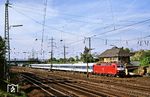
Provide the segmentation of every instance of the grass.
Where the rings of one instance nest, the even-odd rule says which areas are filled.
[[[13,94],[0,90],[0,97],[27,97],[25,93],[24,92],[16,93],[18,94]]]
[[[20,91],[17,93],[8,93],[7,90],[7,84],[11,84],[9,83],[13,84],[11,83],[16,84],[18,84],[13,82],[18,82],[17,79],[17,74],[9,74],[12,75],[10,77],[10,79],[11,77],[10,82],[5,80],[0,80],[0,97],[27,97],[25,93],[26,92]]]

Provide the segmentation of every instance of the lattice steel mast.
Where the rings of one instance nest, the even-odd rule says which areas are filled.
[[[44,36],[45,28],[45,24],[46,20],[45,22],[46,18],[47,6],[47,0],[44,0],[44,10],[43,19],[42,30],[42,34],[41,47],[41,55],[43,55],[42,58],[44,61],[44,47],[43,49],[44,41]]]
[[[10,63],[10,47],[9,34],[9,14],[8,10],[9,4],[9,0],[6,0],[5,7],[5,23],[4,34],[6,49],[5,57],[6,61],[6,64],[4,67],[4,73],[6,78],[6,73],[8,69],[6,69],[6,66],[8,66]]]

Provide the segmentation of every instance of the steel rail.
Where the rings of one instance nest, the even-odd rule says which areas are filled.
[[[36,86],[37,86],[47,93],[53,96],[57,96],[56,95],[51,93],[47,90],[43,88],[39,85],[35,83],[36,82],[44,86],[47,87],[52,90],[64,96],[68,96],[66,94],[58,90],[57,90],[50,86],[39,81],[33,78],[26,76],[28,75],[21,74],[21,76],[22,76],[32,83],[36,84]],[[33,82],[34,80],[35,82]],[[32,80],[32,81],[31,82],[31,80]]]

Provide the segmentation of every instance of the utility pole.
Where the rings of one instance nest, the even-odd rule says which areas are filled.
[[[91,55],[91,49],[92,51],[91,46],[91,37],[85,37],[84,44],[86,39],[87,41],[88,39],[88,48],[90,51],[89,52]]]
[[[89,43],[89,47],[88,50],[87,55],[90,54],[91,54],[91,49],[92,51],[91,46],[91,37],[89,37],[87,38],[89,42],[87,43]],[[88,72],[89,67],[88,63],[89,59],[88,56],[86,56],[87,60],[87,78],[89,78],[89,70]]]
[[[63,48],[64,46],[64,63],[66,63],[66,48],[69,48],[64,45]]]
[[[50,40],[51,40],[51,65],[50,69],[52,72],[53,62],[53,50],[54,44],[53,46],[54,42],[53,36]]]
[[[8,69],[7,69],[10,64],[10,48],[9,35],[9,14],[8,10],[9,4],[9,0],[6,0],[5,7],[5,23],[4,34],[6,49],[5,57],[6,61],[6,64],[4,64],[4,75],[5,79],[7,79],[7,75],[6,74],[8,73]]]
[[[88,37],[89,43],[89,52],[91,55],[91,37]]]
[[[49,0],[44,0],[44,9],[43,13],[44,11],[43,18],[42,29],[42,33],[41,37],[42,35],[41,46],[41,56],[44,62],[45,55],[44,54],[44,47],[43,49],[44,43],[44,39],[45,27],[46,20],[45,22],[46,18],[47,13],[46,15],[47,9],[47,1]]]

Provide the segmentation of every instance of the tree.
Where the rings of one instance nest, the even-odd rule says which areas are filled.
[[[147,50],[146,52],[145,50],[141,58],[140,59],[140,65],[142,66],[146,66],[150,65],[150,50]]]
[[[150,57],[145,57],[140,60],[140,65],[143,66],[149,66],[150,64]]]
[[[58,59],[60,61],[57,61],[61,64],[64,63],[64,59],[62,58]]]
[[[79,56],[75,56],[76,63],[77,62],[79,62],[80,61]]]
[[[90,53],[90,49],[86,47],[84,49],[83,55],[81,52],[81,60],[85,63],[87,63],[87,68],[86,66],[87,70],[87,79],[89,77],[89,73],[88,69],[89,69],[88,63],[93,62],[94,59]]]
[[[84,49],[83,55],[81,52],[81,60],[85,63],[89,62],[87,63],[92,62],[93,62],[94,59],[90,53],[89,54],[90,50],[86,47]]]
[[[136,52],[134,56],[131,57],[131,60],[136,61],[138,61],[142,59],[145,55],[145,51],[143,50],[139,50],[141,51]]]
[[[144,57],[150,57],[150,50],[146,50],[144,54]]]
[[[6,52],[5,48],[6,50],[5,46],[5,42],[0,35],[0,77],[3,78],[4,78],[4,65],[6,64],[5,55],[5,50]],[[5,68],[5,70],[6,70],[6,69]]]
[[[129,53],[130,53],[130,49],[128,48],[124,48],[125,51]]]
[[[51,63],[51,60],[52,60],[53,63],[57,63],[59,61],[54,57],[51,59],[52,58],[48,59],[48,62],[46,63]]]
[[[75,62],[75,59],[72,57],[71,57],[67,60],[71,63]]]

